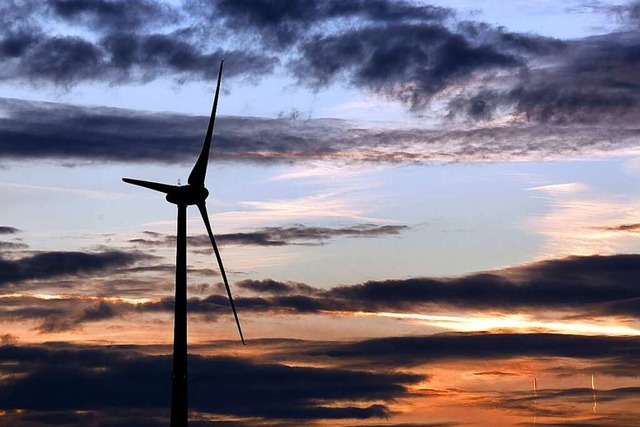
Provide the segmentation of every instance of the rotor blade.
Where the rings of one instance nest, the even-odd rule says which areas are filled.
[[[221,257],[216,244],[207,213],[206,206],[204,202],[202,202],[197,204],[203,219],[206,228],[212,244],[215,255],[217,259],[232,309],[243,346],[245,343],[239,320],[237,312],[233,298],[231,292],[223,265]]]
[[[189,184],[199,186],[204,186],[205,179],[211,143],[215,121],[222,73],[224,61],[221,61],[219,71],[217,85],[211,114],[204,143],[200,155],[195,164],[189,176],[188,181]]]
[[[176,187],[171,185],[153,182],[133,179],[127,178],[121,178],[126,183],[127,183],[147,188],[164,193],[168,193]]]

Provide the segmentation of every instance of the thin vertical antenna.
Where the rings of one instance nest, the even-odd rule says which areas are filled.
[[[591,385],[593,401],[593,412],[594,414],[596,413],[597,405],[596,392],[595,385],[594,376],[592,373],[591,378]]]
[[[538,390],[537,379],[538,378],[534,377],[533,386],[533,392],[534,400],[533,404],[534,408],[534,416],[533,423],[535,427],[537,424],[537,410],[538,412],[537,402]]]

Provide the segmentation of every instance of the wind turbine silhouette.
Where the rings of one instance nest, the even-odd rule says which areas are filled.
[[[123,178],[124,182],[158,191],[166,194],[166,200],[178,206],[177,228],[176,275],[174,332],[171,413],[171,427],[180,427],[187,426],[188,420],[187,381],[187,289],[186,234],[186,218],[187,206],[196,205],[200,212],[209,236],[218,263],[238,329],[242,343],[245,343],[236,309],[222,261],[211,227],[207,213],[205,201],[209,194],[204,184],[215,120],[224,61],[221,61],[219,70],[216,90],[211,114],[202,150],[188,178],[188,186],[177,186],[133,179]]]

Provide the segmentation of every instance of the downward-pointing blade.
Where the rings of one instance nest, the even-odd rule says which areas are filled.
[[[204,143],[200,155],[195,164],[188,178],[188,184],[199,186],[204,186],[205,179],[211,143],[215,121],[222,74],[223,65],[224,61],[221,61],[219,71],[217,85],[211,114]]]
[[[222,261],[211,227],[208,216],[205,203],[202,202],[197,204],[201,214],[210,239],[212,244],[215,255],[217,259],[232,309],[243,346],[245,343],[238,316],[235,305]]]
[[[147,188],[164,193],[168,193],[176,187],[171,185],[154,182],[140,180],[125,178],[121,179],[126,183],[127,183]]]

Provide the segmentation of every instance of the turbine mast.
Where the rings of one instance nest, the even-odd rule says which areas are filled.
[[[187,205],[178,203],[177,229],[176,262],[175,314],[174,325],[173,360],[172,379],[171,412],[171,427],[187,427],[188,423],[187,352],[187,254],[186,247],[187,241],[186,226],[186,219]]]

